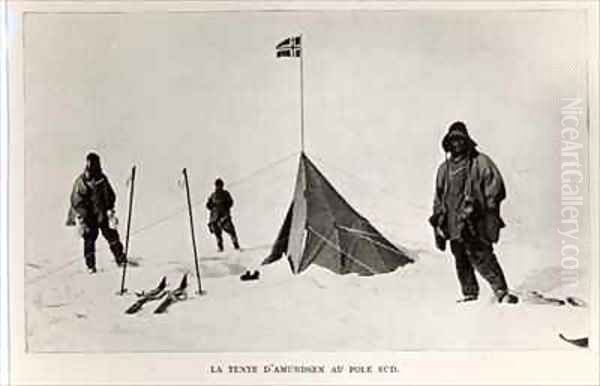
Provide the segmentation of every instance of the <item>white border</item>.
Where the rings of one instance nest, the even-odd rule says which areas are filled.
[[[599,380],[598,357],[598,287],[594,285],[592,349],[573,352],[551,352],[537,351],[525,352],[390,352],[296,353],[134,354],[25,354],[24,333],[24,291],[21,264],[11,264],[9,268],[11,281],[10,330],[12,339],[11,354],[12,367],[10,382],[17,384],[127,384],[136,383],[165,384],[302,384],[310,383],[329,384],[445,384],[458,382],[462,384],[596,384]],[[390,1],[248,1],[234,1],[178,2],[156,1],[95,2],[9,1],[9,8],[15,17],[15,25],[10,29],[22,39],[22,17],[24,12],[173,12],[279,10],[450,10],[562,10],[587,9],[590,29],[589,92],[591,143],[599,147],[598,116],[598,3],[594,1],[498,2],[440,2],[436,1],[399,3]],[[211,364],[224,363],[254,364],[283,363],[301,363],[309,358],[325,365],[344,363],[391,363],[399,365],[402,373],[393,377],[381,375],[359,377],[346,374],[324,378],[295,374],[274,378],[259,374],[240,377],[210,375],[207,369]],[[11,202],[10,225],[10,256],[23,256],[23,217],[16,214],[23,208],[23,153],[24,149],[23,116],[23,87],[12,87],[10,91],[10,162],[11,168],[9,191]],[[16,40],[10,47],[9,70],[11,84],[23,86],[22,62],[23,49],[21,40]],[[592,181],[592,231],[598,236],[598,182]],[[591,237],[596,275],[592,282],[597,285],[599,245],[597,237]],[[594,169],[598,167],[598,147],[590,147],[591,167],[590,178],[595,177]]]
[[[7,4],[4,0],[1,5],[0,15],[1,15],[0,21],[1,25],[0,30],[0,85],[3,85],[0,89],[0,384],[8,384],[9,376],[9,351],[10,343],[8,309],[9,292],[8,294],[8,236],[7,238],[8,211],[8,115],[7,103],[8,105],[7,64],[8,59],[7,46]]]
[[[599,25],[600,15],[600,8],[597,3],[589,12],[587,22],[589,39],[588,46],[589,59],[588,64],[588,86],[589,128],[590,132],[589,155],[590,165],[588,170],[590,182],[590,233],[592,265],[592,271],[595,275],[591,289],[591,313],[592,317],[591,328],[597,339],[591,341],[590,346],[595,352],[599,352],[600,318],[600,287],[598,283],[600,276],[600,158],[600,114],[599,110],[600,102],[599,97],[600,73],[600,29]]]
[[[580,0],[518,1],[425,1],[351,0],[306,0],[302,1],[292,0],[241,0],[203,1],[151,0],[147,1],[141,0],[83,1],[57,1],[49,0],[27,1],[8,1],[18,5],[21,12],[56,12],[79,13],[162,12],[254,11],[258,10],[263,11],[297,11],[358,10],[375,10],[379,11],[396,10],[530,10],[562,10],[585,9],[593,8],[596,3],[592,0]]]

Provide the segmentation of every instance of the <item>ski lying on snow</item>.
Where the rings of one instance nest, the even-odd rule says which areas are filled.
[[[160,314],[165,313],[170,305],[176,302],[186,300],[187,298],[187,291],[186,293],[187,285],[187,274],[184,274],[181,282],[178,288],[166,292],[166,298],[162,302],[156,309],[153,313]]]
[[[139,297],[153,296],[159,293],[160,291],[165,289],[167,284],[165,275],[163,276],[157,287],[154,288],[148,291],[135,292],[137,293],[135,294]]]
[[[477,296],[466,296],[462,298],[456,300],[456,303],[466,303],[476,301],[478,300]]]
[[[589,346],[589,340],[587,337],[583,338],[577,338],[573,339],[567,338],[561,333],[560,332],[559,336],[561,339],[576,346],[586,348]]]
[[[543,305],[562,306],[569,305],[575,307],[587,307],[587,303],[583,300],[574,296],[568,296],[563,299],[547,296],[538,291],[527,291],[524,293],[519,293],[519,296],[523,298],[523,302],[525,303],[537,305]]]
[[[136,302],[129,307],[125,312],[127,314],[133,314],[139,311],[143,306],[146,303],[153,300],[158,300],[166,295],[165,287],[166,289],[166,277],[162,277],[162,278],[158,285],[154,288],[148,291],[144,291],[135,294],[140,298]]]
[[[529,291],[528,295],[530,296],[529,299],[528,299],[530,303],[537,304],[548,304],[552,305],[561,306],[565,305],[566,303],[564,300],[552,297],[549,297],[544,295],[537,291]]]

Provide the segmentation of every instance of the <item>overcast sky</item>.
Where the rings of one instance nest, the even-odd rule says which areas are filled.
[[[391,219],[403,217],[408,207],[429,212],[435,171],[443,156],[439,142],[451,121],[464,120],[481,149],[495,160],[506,178],[509,197],[504,212],[513,229],[553,238],[559,213],[559,147],[561,97],[585,97],[585,15],[574,11],[546,12],[419,11],[347,12],[246,12],[171,14],[28,14],[25,21],[26,205],[30,221],[48,228],[63,214],[73,178],[81,170],[86,151],[98,149],[121,194],[126,190],[123,182],[133,161],[138,163],[145,176],[140,178],[141,222],[153,219],[181,204],[173,184],[182,166],[188,166],[198,199],[208,192],[217,174],[230,181],[299,150],[299,59],[275,59],[275,45],[287,36],[303,33],[306,146],[326,175],[365,214]],[[267,193],[243,193],[239,187],[236,194],[251,196],[267,222],[277,225],[291,194],[296,161],[292,160],[282,177],[285,183],[262,182]],[[52,207],[54,215],[39,219],[38,212]],[[361,180],[344,179],[342,171],[361,176]],[[273,213],[264,213],[273,198]]]

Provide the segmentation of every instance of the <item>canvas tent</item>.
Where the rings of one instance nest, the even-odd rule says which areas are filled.
[[[413,261],[384,237],[363,217],[350,206],[305,154],[301,153],[293,200],[288,210],[284,221],[270,254],[262,263],[267,264],[277,261],[286,255],[293,273],[297,274],[307,269],[310,264],[317,264],[339,274],[354,273],[369,275],[390,272]]]

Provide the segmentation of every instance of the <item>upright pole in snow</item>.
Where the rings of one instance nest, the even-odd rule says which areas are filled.
[[[300,35],[300,46],[301,44],[300,53],[300,75],[301,109],[301,150],[303,154],[305,147],[304,140],[304,101],[303,72],[303,68],[304,44],[302,40],[302,35]]]
[[[185,167],[182,172],[183,172],[185,184],[187,199],[188,208],[190,223],[191,235],[195,264],[196,274],[198,285],[198,295],[203,293],[201,285],[201,280],[197,252],[195,237],[192,209],[190,193],[188,178],[187,171]]]
[[[133,165],[131,173],[130,188],[129,203],[126,233],[125,245],[124,258],[121,283],[120,294],[121,296],[126,292],[125,283],[126,274],[126,270],[128,263],[129,242],[130,236],[130,230],[133,207],[134,188],[135,180],[136,165]]]

